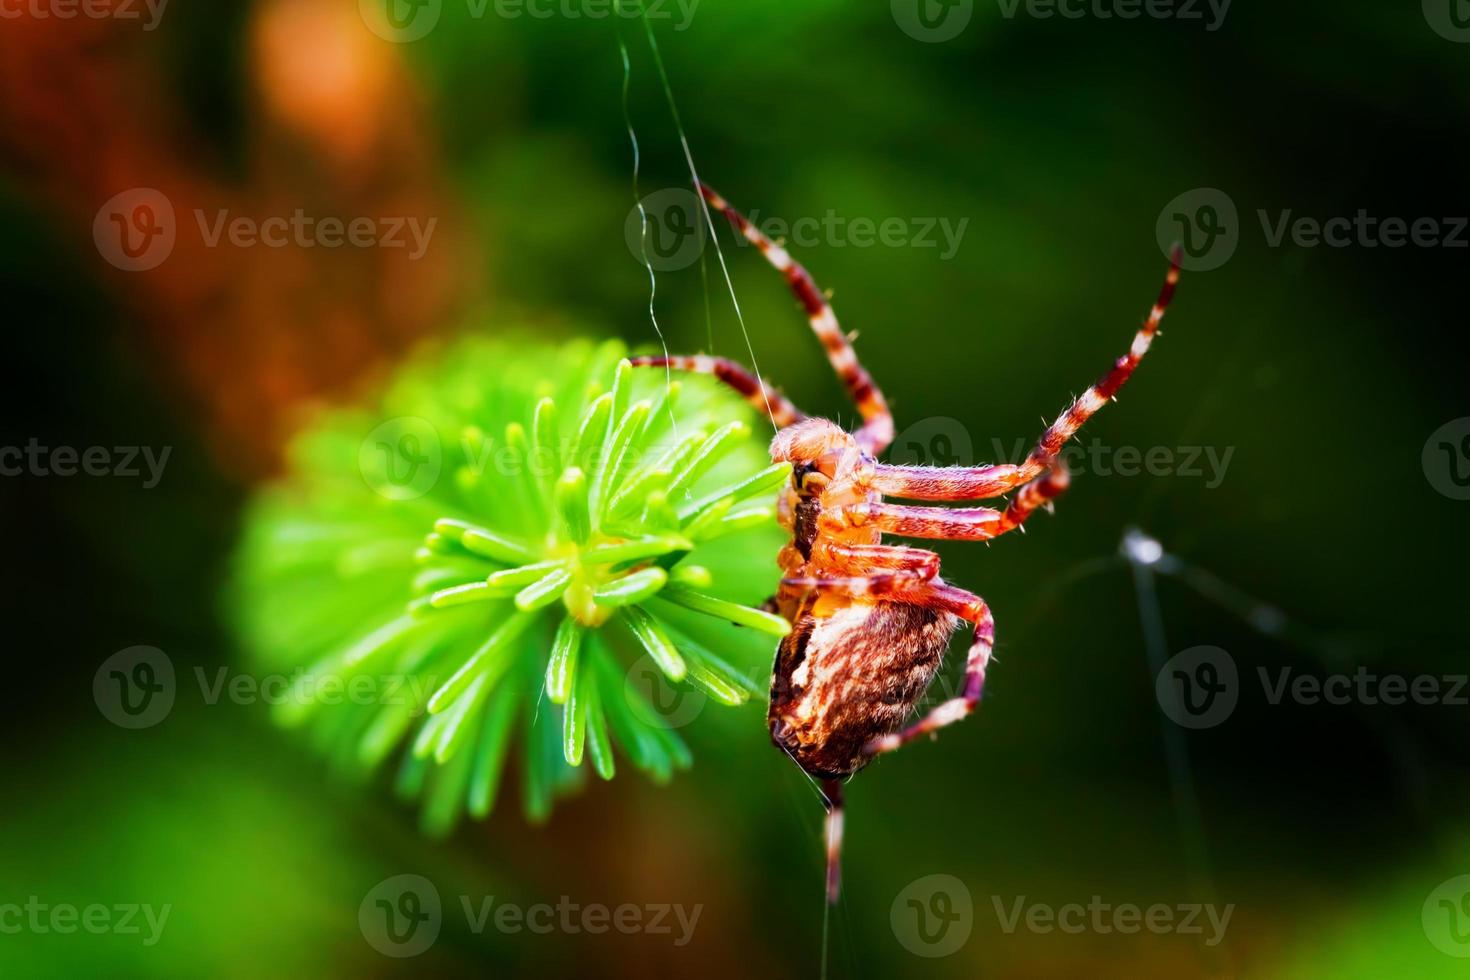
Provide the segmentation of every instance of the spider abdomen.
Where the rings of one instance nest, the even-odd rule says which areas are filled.
[[[897,731],[923,696],[938,667],[958,620],[949,613],[892,599],[845,605],[827,612],[814,597],[803,602],[792,632],[782,641],[774,671],[768,720],[774,743],[786,750],[805,771],[822,778],[847,776],[862,768],[870,758],[864,748],[874,739]]]

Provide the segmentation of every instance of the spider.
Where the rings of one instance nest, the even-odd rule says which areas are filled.
[[[883,534],[924,539],[987,541],[1017,528],[1068,486],[1068,471],[1058,454],[1065,442],[1124,385],[1151,344],[1179,279],[1181,254],[1176,246],[1161,292],[1128,352],[1048,427],[1023,463],[966,467],[905,466],[877,462],[894,437],[894,422],[885,398],[856,355],[827,300],[807,271],[708,186],[697,182],[699,193],[785,277],[860,413],[863,424],[851,434],[827,419],[808,417],[778,391],[736,362],[712,356],[644,356],[632,364],[712,375],[771,416],[778,429],[769,449],[774,462],[790,461],[793,475],[778,500],[779,523],[793,535],[777,558],[784,575],[772,603],[794,628],[781,642],[774,664],[768,719],[771,740],[820,783],[827,805],[827,898],[838,898],[843,820],[841,784],[877,756],[967,717],[979,702],[996,637],[992,613],[983,598],[941,580],[939,556],[933,551],[882,542]],[[961,689],[913,724],[904,724],[926,691],[961,620],[974,628]],[[1005,509],[928,507],[887,503],[885,497],[934,502],[989,500],[1014,491]]]

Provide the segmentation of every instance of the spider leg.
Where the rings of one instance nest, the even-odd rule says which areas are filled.
[[[938,574],[941,556],[932,551],[899,545],[858,543],[854,544],[818,539],[813,548],[812,561],[824,569],[861,576],[872,571],[910,571],[918,573],[921,579],[926,581]]]
[[[757,378],[745,367],[729,359],[702,355],[689,356],[641,356],[629,358],[633,367],[667,367],[673,370],[709,375],[738,392],[747,402],[762,412],[769,412],[775,425],[783,428],[807,417],[781,393]]]
[[[1056,461],[1040,478],[1024,485],[1018,490],[1005,509],[920,507],[884,503],[857,503],[837,512],[854,526],[875,527],[883,533],[915,538],[958,540],[989,540],[1020,527],[1036,509],[1060,495],[1069,485],[1069,473],[1062,461]]]
[[[835,905],[839,896],[841,873],[841,855],[844,819],[842,784],[840,780],[826,778],[822,783],[821,790],[827,807],[826,830],[827,863],[826,894],[828,903]]]
[[[854,599],[891,596],[901,592],[906,593],[931,581],[937,570],[937,560],[933,569],[899,569],[855,575],[821,575],[787,576],[780,581],[782,592],[788,595],[814,591],[823,594],[840,595]]]
[[[867,371],[862,367],[850,342],[843,332],[830,305],[808,272],[779,245],[773,242],[713,190],[701,182],[697,187],[710,206],[722,211],[735,229],[760,250],[769,263],[782,273],[807,314],[811,327],[825,348],[829,361],[849,392],[865,423],[854,435],[859,445],[875,457],[893,441],[894,422],[885,398]]]
[[[909,591],[933,581],[939,572],[940,556],[932,551],[899,545],[858,543],[852,544],[820,539],[812,548],[811,561],[834,573],[789,576],[781,580],[781,593],[788,596],[814,591],[822,594],[839,595],[854,599],[892,595]]]
[[[887,496],[932,501],[985,499],[1000,495],[1039,476],[1066,443],[1090,417],[1106,404],[1127,381],[1149,348],[1173,296],[1180,274],[1181,251],[1176,248],[1164,283],[1147,319],[1135,336],[1128,353],[1118,358],[1111,369],[1074,401],[1041,436],[1027,459],[1019,465],[999,464],[971,468],[875,465],[870,482],[871,488]]]
[[[815,574],[789,575],[780,580],[777,601],[799,603],[813,592],[820,597],[837,596],[849,602],[909,592],[935,579],[940,568],[940,556],[932,551],[902,546],[878,544],[847,544],[820,540],[811,551],[812,562],[823,570]],[[808,563],[793,546],[787,545],[782,552],[782,567],[791,570],[801,569]]]
[[[959,695],[936,706],[918,722],[898,732],[875,739],[867,745],[870,756],[890,752],[915,739],[965,718],[973,711],[981,697],[987,668],[994,646],[994,621],[988,606],[980,597],[945,583],[933,582],[905,597],[904,601],[945,611],[958,616],[973,624],[974,635],[967,657],[963,686]]]

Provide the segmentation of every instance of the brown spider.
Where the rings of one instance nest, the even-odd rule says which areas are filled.
[[[827,893],[830,902],[837,896],[842,828],[841,783],[878,755],[968,716],[979,700],[994,644],[994,621],[984,600],[939,578],[940,556],[928,550],[882,543],[882,535],[945,540],[989,540],[1022,525],[1032,512],[1067,488],[1069,474],[1057,454],[1067,440],[1123,386],[1149,347],[1178,282],[1180,257],[1177,247],[1159,297],[1128,351],[1043,433],[1023,463],[941,468],[877,463],[894,436],[893,419],[884,397],[858,361],[831,308],[806,270],[707,186],[698,185],[701,194],[785,276],[865,421],[851,434],[826,419],[805,417],[789,400],[734,361],[709,356],[639,357],[632,363],[714,375],[770,415],[779,429],[769,449],[773,461],[793,463],[792,481],[779,500],[780,523],[793,535],[777,559],[784,574],[774,605],[794,628],[780,644],[774,667],[768,721],[773,742],[821,784],[829,805]],[[904,723],[926,691],[960,619],[974,628],[961,692],[906,728]],[[969,501],[995,498],[1015,489],[1006,509],[921,507],[885,503],[884,496],[930,501]]]

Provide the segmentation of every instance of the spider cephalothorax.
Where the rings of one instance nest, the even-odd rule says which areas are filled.
[[[1124,385],[1152,341],[1179,278],[1177,249],[1160,295],[1130,348],[1045,431],[1023,463],[943,468],[883,464],[877,459],[893,439],[894,425],[887,403],[839,327],[833,311],[805,269],[702,183],[701,194],[785,276],[864,420],[853,434],[826,420],[806,417],[778,392],[736,363],[715,357],[643,357],[633,362],[712,374],[769,413],[779,429],[770,447],[773,460],[792,463],[792,483],[782,491],[778,514],[792,537],[778,558],[784,576],[774,603],[794,629],[781,643],[774,668],[768,721],[773,741],[822,784],[828,800],[828,895],[835,900],[841,828],[840,783],[878,755],[967,716],[979,701],[994,644],[994,622],[984,600],[939,578],[939,555],[925,549],[883,543],[883,537],[986,541],[1022,525],[1032,512],[1067,488],[1068,475],[1057,454],[1067,440]],[[903,727],[935,675],[953,630],[963,619],[974,626],[961,689],[913,724]],[[1012,492],[1005,509],[916,506],[887,503],[885,497],[935,502],[990,500]]]

